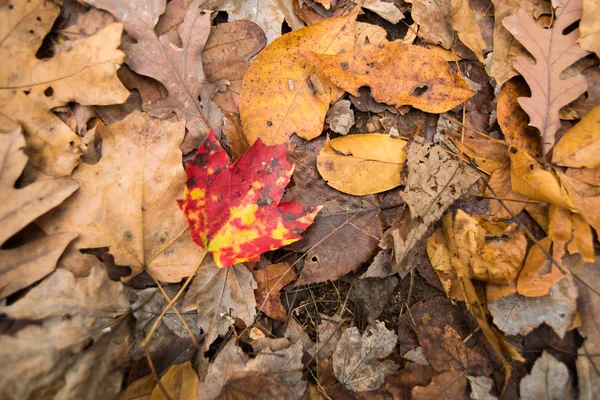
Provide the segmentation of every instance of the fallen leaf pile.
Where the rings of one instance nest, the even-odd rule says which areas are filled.
[[[0,399],[8,399],[346,399],[594,399],[600,387],[600,157],[600,17],[598,0],[270,0],[9,0],[0,4],[0,52],[4,58],[0,71],[0,301]]]

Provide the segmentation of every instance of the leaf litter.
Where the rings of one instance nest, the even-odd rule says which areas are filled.
[[[168,399],[263,397],[289,399],[312,398],[537,398],[592,397],[598,386],[597,274],[600,184],[596,151],[598,143],[598,17],[594,0],[540,1],[437,0],[433,2],[343,1],[278,2],[181,0],[56,2],[36,0],[2,4],[0,12],[8,22],[0,30],[0,50],[5,56],[0,93],[0,183],[3,187],[0,286],[1,398]]]

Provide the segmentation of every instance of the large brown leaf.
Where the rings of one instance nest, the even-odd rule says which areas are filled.
[[[463,79],[453,71],[443,59],[430,50],[418,46],[405,44],[399,41],[395,41],[374,45],[366,45],[352,52],[336,55],[318,54],[317,52],[303,53],[305,57],[325,74],[333,83],[355,96],[359,95],[359,88],[369,85],[373,97],[376,101],[396,106],[410,105],[427,112],[438,113],[447,111],[470,98],[474,93]]]
[[[68,50],[50,59],[38,59],[35,54],[59,13],[59,7],[55,3],[43,0],[25,1],[6,3],[0,7],[0,18],[5,22],[0,29],[0,57],[4,60],[0,72],[0,125],[4,127],[21,124],[27,133],[27,145],[31,163],[48,174],[56,176],[68,176],[81,159],[80,141],[78,136],[49,110],[74,101],[86,105],[104,105],[124,102],[130,94],[117,78],[116,72],[124,57],[124,53],[117,49],[121,40],[122,24],[110,24],[95,35],[78,41]]]
[[[464,374],[458,371],[449,371],[433,377],[431,383],[426,386],[416,386],[411,390],[412,399],[417,400],[440,399],[442,398],[448,400],[458,400],[463,398],[463,394],[467,384],[467,380]]]
[[[344,194],[328,186],[317,171],[316,162],[318,152],[324,144],[326,138],[321,138],[302,144],[300,139],[292,139],[292,150],[288,155],[290,161],[296,165],[293,178],[295,186],[289,188],[284,196],[284,201],[298,201],[307,205],[324,205],[324,207],[304,235],[303,239],[289,246],[293,251],[306,252],[304,266],[296,285],[334,280],[357,269],[371,257],[377,248],[378,240],[383,233],[383,222],[379,214],[376,199],[372,196],[357,197]]]
[[[259,136],[266,145],[285,143],[293,133],[305,139],[313,139],[321,134],[329,104],[337,99],[338,91],[334,85],[300,55],[300,51],[314,51],[318,53],[335,54],[351,50],[354,46],[356,12],[343,17],[335,17],[282,36],[265,48],[256,58],[244,76],[240,98],[240,114],[245,134],[252,144]]]
[[[581,0],[556,0],[552,3],[557,7],[556,16],[552,29],[544,29],[536,24],[535,20],[522,8],[514,15],[503,19],[503,24],[513,35],[535,58],[535,63],[525,57],[517,57],[514,62],[514,67],[525,79],[531,88],[532,96],[528,98],[519,98],[519,104],[528,114],[530,118],[529,125],[539,129],[542,140],[543,155],[547,155],[555,143],[555,135],[560,127],[559,110],[564,106],[576,99],[588,88],[584,78],[581,74],[562,80],[560,76],[563,71],[588,53],[580,48],[576,42],[579,37],[579,29],[574,30],[565,35],[563,31],[582,16]]]
[[[130,68],[139,74],[149,76],[163,83],[169,94],[164,98],[146,108],[152,116],[163,117],[175,113],[180,121],[185,121],[188,135],[181,150],[187,153],[200,144],[211,127],[218,132],[221,124],[222,115],[210,99],[215,89],[206,79],[203,69],[201,55],[210,32],[210,12],[202,8],[202,0],[196,0],[190,5],[182,23],[177,30],[182,41],[181,47],[168,34],[158,37],[153,28],[165,10],[166,0],[88,0],[87,3],[109,12],[119,21],[123,22],[125,29],[136,41],[135,43],[123,43],[122,47],[127,55],[126,61]]]
[[[206,334],[205,343],[207,347],[221,334],[225,334],[231,325],[234,318],[240,318],[247,326],[251,325],[256,314],[256,303],[254,291],[258,287],[249,269],[241,263],[227,268],[219,268],[213,261],[211,256],[211,260],[205,260],[200,268],[185,297],[182,311],[198,310],[197,324]]]
[[[133,276],[145,270],[157,279],[168,282],[175,282],[191,273],[203,254],[203,250],[192,241],[185,216],[179,211],[175,200],[181,196],[185,179],[180,148],[184,133],[184,123],[164,121],[151,118],[146,114],[136,111],[122,121],[108,126],[101,132],[103,157],[96,165],[83,164],[75,171],[73,178],[80,183],[80,190],[60,207],[42,218],[39,223],[47,233],[73,232],[79,234],[79,238],[70,245],[71,252],[81,248],[109,247],[116,264],[131,267]]]
[[[19,128],[9,134],[0,134],[0,223],[2,227],[0,231],[0,245],[38,217],[61,203],[76,190],[79,186],[75,180],[68,178],[58,178],[39,181],[20,189],[15,189],[15,184],[27,162],[28,158],[23,151],[25,141]],[[54,270],[58,259],[66,247],[77,235],[72,233],[63,233],[42,238],[14,249],[0,250],[0,298],[3,298],[39,280]]]

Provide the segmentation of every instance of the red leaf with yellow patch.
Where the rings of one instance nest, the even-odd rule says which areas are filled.
[[[279,203],[293,171],[293,165],[286,160],[287,145],[267,146],[259,139],[238,159],[232,165],[227,154],[211,131],[196,155],[186,166],[187,180],[183,200],[178,201],[180,207],[188,219],[193,239],[197,244],[211,252],[216,263],[220,268],[247,261],[258,261],[262,253],[282,247],[301,239],[300,235],[313,221],[321,207],[306,206],[296,202]]]

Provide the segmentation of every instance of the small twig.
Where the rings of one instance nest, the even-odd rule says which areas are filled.
[[[546,203],[539,201],[531,200],[527,199],[527,200],[520,199],[502,198],[498,197],[481,195],[477,195],[476,197],[483,199],[501,200],[507,202],[518,202],[522,203],[539,204],[546,204]]]
[[[153,376],[157,382],[157,384],[162,393],[167,400],[173,400],[162,383],[157,373],[153,363],[151,359],[151,356],[147,347],[143,346],[144,350],[149,367]]]

